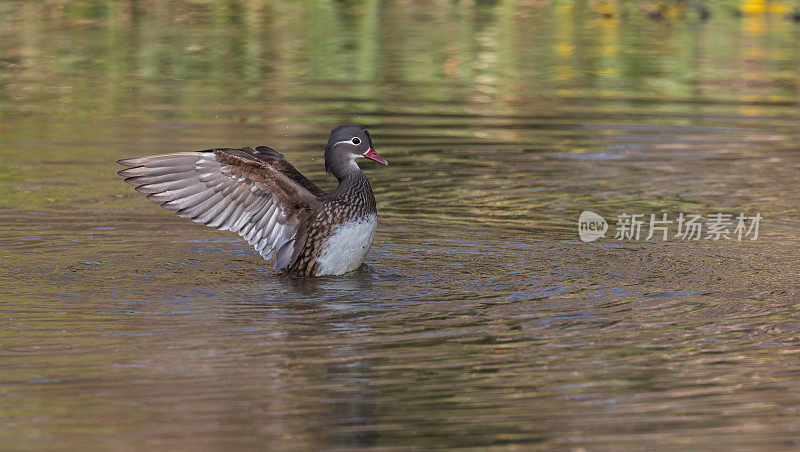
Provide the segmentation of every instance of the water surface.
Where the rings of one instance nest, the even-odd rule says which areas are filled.
[[[790,2],[715,3],[705,14],[682,4],[579,2],[513,2],[433,6],[411,2],[188,2],[175,4],[89,1],[73,4],[0,2],[0,385],[0,440],[9,449],[266,449],[270,450],[484,448],[721,448],[730,446],[783,449],[799,442],[798,231],[800,33]],[[274,272],[238,237],[187,222],[143,199],[115,175],[117,158],[224,146],[269,145],[283,152],[298,169],[328,190],[335,186],[321,165],[328,130],[345,121],[365,124],[390,167],[362,163],[375,188],[380,218],[375,242],[363,268],[347,276],[303,279]],[[614,222],[622,212],[676,216],[680,213],[762,215],[758,240],[614,240]],[[584,210],[596,211],[612,224],[608,237],[588,244],[578,239],[577,217]]]

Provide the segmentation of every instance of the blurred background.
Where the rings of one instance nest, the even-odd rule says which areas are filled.
[[[274,450],[346,449],[515,448],[763,447],[779,449],[798,444],[798,249],[800,158],[800,1],[510,1],[11,1],[0,1],[0,365],[0,440],[9,449],[169,449],[266,448]],[[145,200],[116,176],[116,160],[140,155],[250,145],[273,146],[325,190],[336,186],[321,166],[328,131],[342,123],[365,124],[390,168],[363,163],[378,199],[379,228],[365,267],[346,277],[300,280],[267,269],[259,256],[237,237],[187,222]],[[578,240],[577,217],[584,210],[596,211],[612,224],[621,213],[762,215],[759,239],[718,241]]]

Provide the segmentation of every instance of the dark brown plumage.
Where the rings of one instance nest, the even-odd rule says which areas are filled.
[[[325,193],[299,172],[278,152],[268,147],[232,149],[226,148],[158,155],[122,160],[118,163],[131,167],[118,172],[127,182],[167,209],[176,210],[177,215],[215,228],[237,232],[249,242],[273,266],[308,276],[345,273],[360,266],[372,240],[376,222],[376,203],[368,180],[354,161],[363,156],[388,165],[373,149],[370,136],[362,126],[344,125],[333,130],[325,151],[326,169],[339,179],[339,186],[333,192]]]

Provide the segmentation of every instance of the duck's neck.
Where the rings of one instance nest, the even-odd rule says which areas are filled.
[[[339,182],[339,186],[336,191],[346,190],[349,188],[356,188],[361,184],[361,180],[366,178],[353,157],[348,154],[337,154],[326,149],[325,160],[326,170],[337,178]]]
[[[334,193],[357,193],[363,191],[371,193],[371,187],[367,178],[363,172],[354,164],[355,168],[350,169],[343,174],[334,174],[337,178],[339,182],[338,186],[334,191]]]

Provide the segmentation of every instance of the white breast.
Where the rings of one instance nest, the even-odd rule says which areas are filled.
[[[322,249],[321,256],[317,259],[319,266],[317,276],[328,275],[340,275],[356,269],[361,265],[372,242],[377,224],[377,217],[374,213],[360,219],[351,221],[336,227]]]

